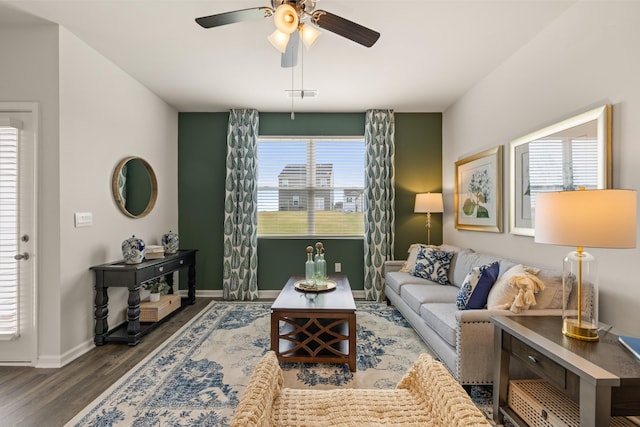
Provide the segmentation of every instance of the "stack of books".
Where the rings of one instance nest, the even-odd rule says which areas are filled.
[[[164,247],[160,245],[149,245],[147,246],[146,247],[145,254],[145,258],[148,259],[155,259],[164,258]]]

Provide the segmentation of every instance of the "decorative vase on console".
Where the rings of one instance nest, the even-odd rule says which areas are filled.
[[[179,238],[178,234],[171,231],[163,235],[161,241],[166,253],[173,254],[177,252],[179,248]]]
[[[143,240],[135,237],[133,234],[132,237],[123,241],[121,246],[124,260],[126,264],[137,264],[142,262],[144,258],[145,252],[145,244]]]

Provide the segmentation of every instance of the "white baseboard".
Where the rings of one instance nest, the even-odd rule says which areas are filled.
[[[35,365],[36,368],[61,368],[89,351],[95,347],[93,338],[82,343],[59,356],[44,355],[40,355]]]

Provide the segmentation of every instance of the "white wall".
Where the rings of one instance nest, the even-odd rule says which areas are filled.
[[[117,67],[66,29],[60,28],[60,237],[61,265],[60,288],[61,318],[61,353],[65,358],[74,357],[87,342],[93,342],[93,321],[94,276],[89,266],[122,259],[121,242],[134,234],[149,244],[159,244],[162,235],[170,230],[178,231],[177,142],[177,111]],[[156,173],[158,184],[158,197],[155,207],[148,216],[138,219],[129,218],[118,210],[111,193],[111,180],[114,168],[120,160],[127,156],[139,156],[148,161]],[[125,321],[128,292],[123,288],[110,288],[109,293],[109,327],[114,326]],[[74,212],[93,212],[94,226],[86,228],[74,228]]]
[[[39,103],[40,113],[40,122],[38,140],[38,185],[39,189],[38,208],[38,246],[35,256],[40,283],[37,297],[39,306],[38,321],[40,331],[38,346],[40,353],[57,355],[60,351],[60,313],[59,280],[60,272],[59,227],[60,218],[59,214],[59,160],[58,53],[58,27],[53,25],[0,26],[0,51],[4,57],[0,69],[0,96],[2,101],[34,101]]]
[[[535,244],[533,238],[509,234],[508,225],[509,163],[508,143],[515,138],[605,103],[613,104],[613,184],[615,188],[640,189],[640,151],[637,147],[640,137],[640,54],[640,28],[637,20],[640,15],[640,2],[614,1],[583,1],[577,3],[470,91],[443,114],[443,180],[445,199],[444,242],[469,247],[541,265],[562,268],[562,257],[572,248]],[[499,234],[459,230],[454,227],[453,204],[455,161],[472,154],[502,144],[505,150],[503,200],[504,233]],[[630,334],[640,336],[640,285],[634,276],[635,264],[640,258],[640,249],[623,250],[589,249],[599,261],[600,281],[600,320]]]
[[[0,101],[37,101],[40,105],[40,128],[38,162],[38,248],[36,252],[39,279],[38,288],[38,366],[51,367],[64,365],[93,346],[93,318],[94,278],[88,267],[121,259],[121,242],[134,234],[151,244],[159,242],[160,236],[170,230],[178,231],[177,158],[177,111],[65,29],[54,25],[3,26],[0,30],[0,52],[10,58],[0,68]],[[145,158],[154,168],[158,182],[158,196],[155,208],[146,218],[130,219],[117,209],[110,192],[111,176],[118,161],[131,154]],[[127,293],[125,289],[114,288],[109,290],[110,306],[109,324],[113,327],[124,321]],[[94,226],[86,228],[74,228],[73,212],[93,212]]]

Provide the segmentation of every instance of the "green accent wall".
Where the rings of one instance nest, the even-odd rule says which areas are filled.
[[[181,248],[198,248],[197,289],[222,290],[222,274],[225,160],[228,113],[180,113],[178,130],[179,230]],[[414,192],[441,191],[441,156],[441,113],[395,113],[396,131],[396,258],[404,259],[409,244],[418,241],[426,241],[425,215],[413,214]],[[293,121],[288,113],[260,113],[259,134],[273,136],[301,135],[308,136],[351,136],[364,134],[365,113],[297,113]],[[260,290],[279,290],[291,274],[304,274],[305,248],[319,239],[288,239],[260,238],[258,244],[258,284]],[[336,262],[342,263],[342,274],[346,274],[354,291],[364,289],[363,239],[322,239],[326,249],[328,271],[332,273]],[[432,242],[439,243],[442,235],[440,214],[433,215]]]
[[[295,114],[295,120],[291,120],[290,113],[260,113],[259,134],[266,136],[289,136],[293,135],[312,136],[360,136],[364,135],[365,120],[365,113],[299,113]]]
[[[304,275],[304,264],[306,260],[306,246],[313,245],[318,241],[322,241],[326,251],[325,256],[327,263],[327,270],[329,274],[333,274],[336,261],[342,264],[342,274],[346,275],[350,283],[352,289],[362,290],[364,278],[363,239],[311,239],[259,239],[258,246],[258,280],[260,289],[280,290],[292,274]]]
[[[395,118],[395,133],[396,151],[395,155],[396,175],[395,183],[396,197],[396,231],[394,243],[394,254],[396,259],[406,259],[408,247],[413,243],[427,243],[426,214],[414,214],[415,194],[425,192],[442,192],[442,113],[396,113]],[[442,244],[442,213],[431,215],[431,244]]]
[[[178,173],[179,233],[180,248],[198,249],[196,276],[197,289],[222,289],[223,230],[226,136],[229,113],[180,113],[178,123]],[[181,283],[186,283],[186,275],[182,272]]]

